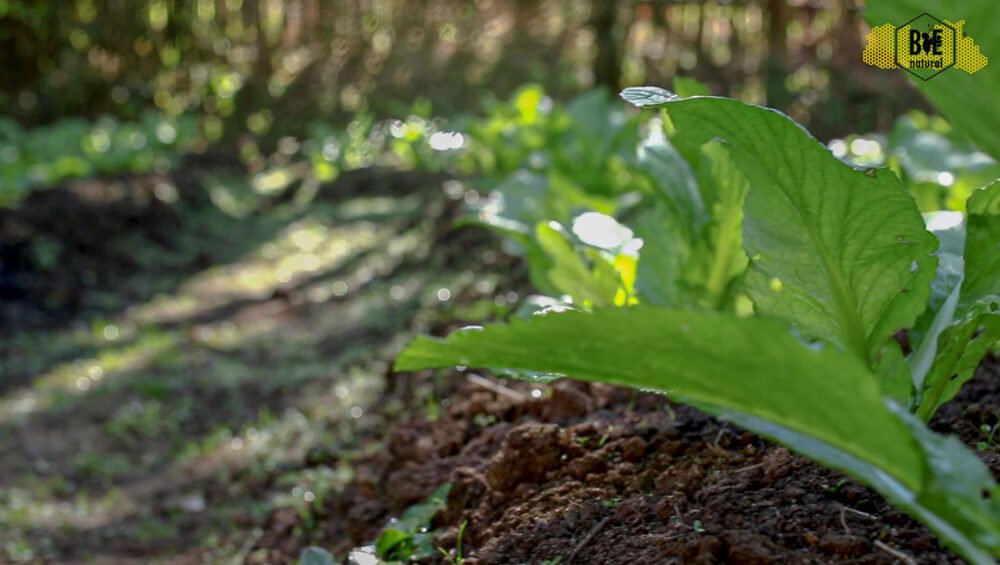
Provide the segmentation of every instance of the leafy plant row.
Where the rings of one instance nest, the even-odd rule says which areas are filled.
[[[218,135],[209,122],[200,124],[191,115],[171,120],[155,112],[147,112],[139,122],[123,122],[108,116],[92,122],[76,118],[62,119],[50,125],[26,130],[13,120],[0,118],[0,207],[13,207],[31,191],[51,187],[65,180],[95,175],[168,169],[197,143],[203,146]],[[436,171],[444,169],[464,145],[463,134],[441,130],[440,121],[424,117],[431,109],[417,105],[407,119],[377,121],[369,114],[361,114],[340,130],[319,122],[310,125],[307,137],[302,141],[284,137],[278,145],[280,156],[276,165],[258,175],[265,186],[277,184],[273,179],[292,178],[288,170],[299,170],[303,167],[285,167],[289,161],[304,161],[309,175],[321,182],[331,181],[344,171],[373,166],[388,166],[409,169]],[[241,144],[240,155],[252,170],[260,168],[254,161],[266,161],[255,143]]]
[[[550,296],[539,316],[456,333],[444,339],[419,338],[396,360],[399,371],[466,364],[529,376],[563,375],[657,390],[782,443],[814,460],[856,477],[920,520],[971,563],[991,563],[1000,553],[1000,490],[982,462],[957,440],[932,433],[924,423],[969,379],[983,356],[1000,338],[1000,183],[974,191],[965,204],[968,215],[926,225],[913,197],[890,169],[858,169],[843,162],[791,120],[778,112],[727,99],[698,96],[683,98],[655,88],[627,89],[622,95],[635,105],[666,109],[631,155],[616,151],[608,140],[628,138],[611,127],[595,138],[606,142],[581,165],[616,181],[588,191],[582,178],[556,165],[537,171],[515,171],[477,213],[476,220],[503,232],[525,253],[534,285]],[[907,355],[894,336],[906,329],[912,349]]]
[[[187,150],[195,136],[197,127],[194,118],[169,119],[154,112],[149,112],[138,122],[122,122],[108,116],[93,122],[71,118],[58,121],[50,125],[26,130],[13,120],[0,118],[0,207],[12,207],[34,189],[51,186],[61,181],[103,173],[139,172],[169,167]]]

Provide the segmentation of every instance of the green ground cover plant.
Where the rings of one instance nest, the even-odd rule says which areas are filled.
[[[622,96],[638,106],[665,108],[629,165],[635,176],[653,180],[637,186],[642,204],[601,209],[564,198],[552,181],[535,184],[538,193],[568,206],[562,217],[556,204],[535,215],[534,231],[509,228],[510,222],[492,222],[526,250],[534,284],[557,299],[559,307],[511,323],[457,332],[444,339],[419,338],[396,361],[399,370],[466,365],[531,375],[561,375],[657,390],[779,442],[819,462],[859,479],[923,522],[957,552],[974,563],[992,563],[1000,553],[1000,491],[985,465],[961,442],[932,433],[924,423],[967,382],[982,357],[1000,340],[1000,183],[971,192],[959,222],[926,224],[914,199],[892,170],[857,168],[843,162],[789,118],[777,112],[727,99],[697,96],[685,98],[654,88],[627,89]],[[635,269],[616,268],[625,249],[638,259]],[[906,329],[912,350],[908,355],[893,336]],[[588,233],[619,234],[613,241],[588,241]],[[594,231],[579,225],[579,218],[603,218]],[[515,197],[504,208],[524,217]],[[623,223],[601,214],[616,214]]]
[[[12,119],[0,118],[0,208],[14,206],[32,190],[49,187],[65,180],[95,175],[170,169],[188,149],[197,134],[197,121],[191,117],[172,119],[151,111],[135,122],[124,122],[112,117],[105,117],[92,122],[75,118],[61,119],[47,126],[25,129]]]

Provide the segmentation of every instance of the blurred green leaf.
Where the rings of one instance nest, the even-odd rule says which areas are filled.
[[[397,519],[392,519],[375,542],[376,553],[379,558],[387,560],[400,561],[425,558],[434,555],[433,537],[428,531],[434,516],[440,509],[444,508],[451,485],[445,484],[436,489],[424,502],[411,506]]]
[[[315,546],[304,548],[298,557],[298,565],[340,565],[339,561],[335,560],[333,556],[326,550]]]

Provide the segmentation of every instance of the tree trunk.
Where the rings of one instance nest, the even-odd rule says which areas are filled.
[[[765,83],[767,102],[769,106],[781,109],[785,108],[789,102],[789,93],[785,85],[785,80],[788,74],[787,28],[791,20],[790,8],[786,0],[767,0],[767,25],[768,57],[766,67],[766,79]]]
[[[597,51],[593,66],[594,85],[605,86],[615,92],[619,91],[621,84],[621,54],[617,34],[618,4],[617,0],[594,0],[591,22],[594,31],[597,44]]]

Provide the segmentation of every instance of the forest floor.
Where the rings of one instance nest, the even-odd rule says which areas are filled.
[[[315,545],[362,564],[388,521],[415,508],[431,509],[407,539],[429,562],[482,563],[962,563],[921,526],[885,504],[878,495],[761,439],[657,395],[564,380],[549,384],[508,381],[467,369],[392,376],[391,359],[416,332],[446,333],[458,327],[503,317],[526,293],[519,265],[481,231],[451,229],[464,188],[458,181],[431,175],[362,170],[321,189],[310,201],[259,198],[223,165],[195,163],[170,176],[151,175],[82,181],[32,196],[16,211],[0,215],[0,249],[5,269],[0,292],[0,563],[292,563],[305,546]],[[1000,363],[990,358],[960,397],[941,412],[933,426],[982,447],[977,453],[1000,475],[1000,448],[981,431],[1000,416]],[[451,488],[439,501],[423,505],[444,484]]]

